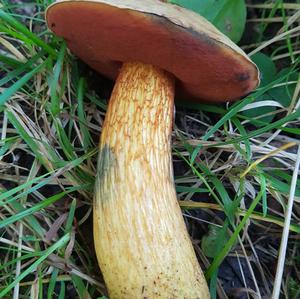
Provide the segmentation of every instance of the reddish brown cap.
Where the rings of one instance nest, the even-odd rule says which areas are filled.
[[[48,8],[46,17],[49,28],[56,34],[65,38],[71,51],[100,73],[109,77],[115,79],[123,62],[132,62],[136,61],[154,65],[166,70],[174,75],[177,79],[177,89],[182,93],[206,101],[226,101],[240,98],[251,92],[259,83],[259,73],[254,63],[247,57],[245,53],[212,25],[198,14],[174,5],[154,0],[87,0],[83,1],[73,0],[62,0],[53,4]]]

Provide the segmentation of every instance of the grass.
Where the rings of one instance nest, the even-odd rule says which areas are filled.
[[[299,3],[276,0],[248,5],[249,18],[247,23],[256,34],[251,42],[239,44],[253,57],[259,52],[264,53],[263,61],[270,60],[277,68],[277,74],[269,74],[270,67],[263,68],[262,86],[241,102],[223,106],[177,103],[177,115],[173,138],[173,149],[177,194],[199,257],[209,281],[212,297],[227,298],[230,292],[238,298],[271,298],[274,288],[285,298],[297,298],[299,294],[299,247],[300,187],[296,162],[299,158],[300,110],[299,50],[300,46]],[[28,15],[24,15],[24,6],[3,0],[0,12],[0,103],[1,115],[0,168],[0,298],[99,298],[107,293],[97,265],[92,244],[91,225],[92,199],[98,141],[105,113],[107,99],[100,97],[93,87],[90,72],[69,53],[64,42],[50,34],[46,29],[43,12],[50,1],[37,0],[27,4]],[[231,271],[232,279],[240,285],[231,288],[222,273],[226,270]],[[279,248],[283,246],[288,239],[286,257],[281,254]],[[274,284],[276,274],[283,271],[283,279]],[[289,198],[294,200],[293,209],[288,209]],[[280,241],[283,230],[286,240]]]

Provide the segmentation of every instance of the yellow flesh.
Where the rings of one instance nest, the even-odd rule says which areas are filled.
[[[94,205],[94,239],[97,256],[111,299],[118,298],[130,299],[141,298],[187,298],[210,298],[206,282],[200,269],[177,202],[174,186],[170,143],[173,117],[174,81],[169,74],[153,66],[136,63],[125,63],[122,68],[111,97],[101,137]]]

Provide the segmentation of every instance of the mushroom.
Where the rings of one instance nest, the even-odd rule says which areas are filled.
[[[176,198],[173,175],[171,151],[171,139],[174,105],[175,83],[177,93],[181,98],[212,102],[221,102],[238,99],[250,93],[260,82],[257,68],[240,48],[233,43],[206,20],[197,14],[174,5],[154,0],[97,0],[75,1],[65,0],[56,2],[47,9],[47,24],[52,31],[65,39],[71,51],[100,73],[116,81],[109,103],[101,135],[94,201],[94,241],[97,258],[107,286],[110,298],[209,298],[208,287],[199,265]]]

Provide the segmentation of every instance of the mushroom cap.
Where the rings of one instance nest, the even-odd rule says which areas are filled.
[[[181,96],[186,96],[203,101],[220,102],[238,99],[248,94],[259,85],[259,73],[256,66],[243,51],[205,19],[199,15],[193,12],[175,5],[153,0],[65,0],[56,2],[47,9],[46,18],[49,28],[56,34],[64,38],[72,52],[100,73],[115,80],[123,62],[140,62],[157,66],[173,74],[177,80],[176,88]]]

